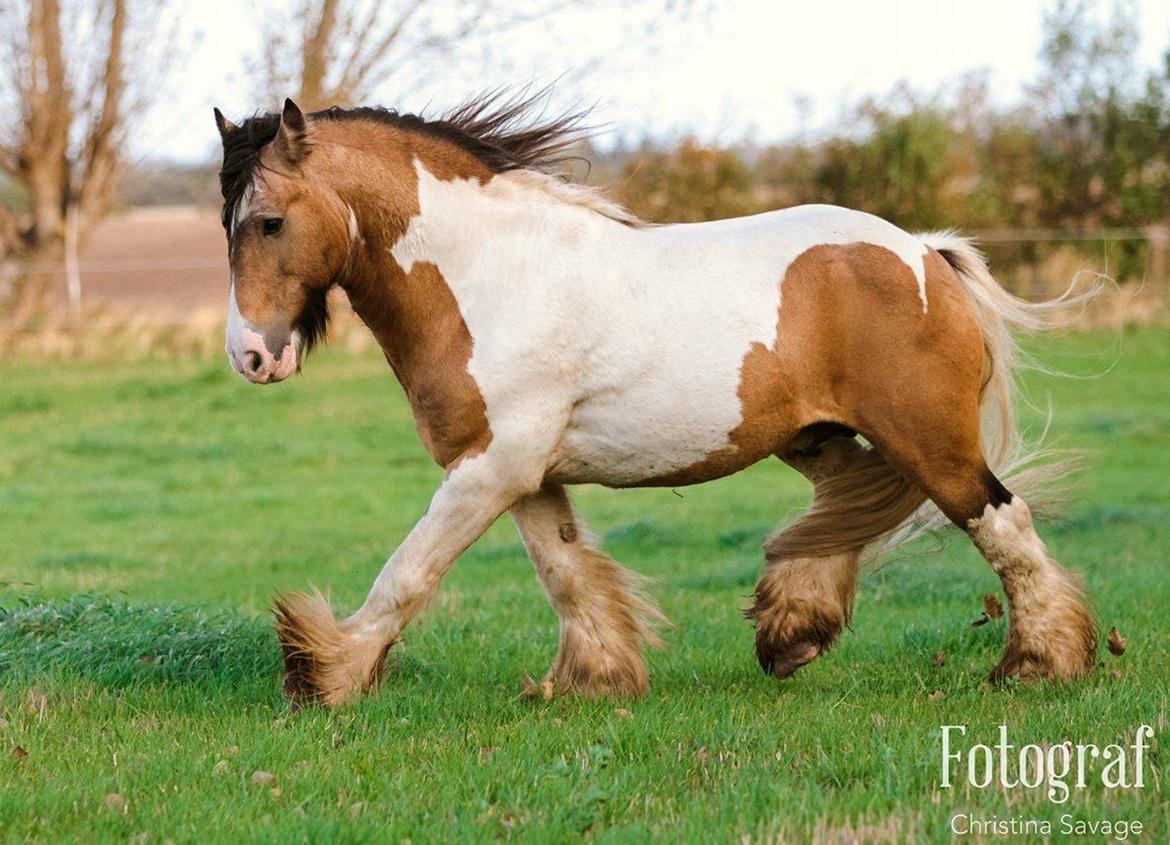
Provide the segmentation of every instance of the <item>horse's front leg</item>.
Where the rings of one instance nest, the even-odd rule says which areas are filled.
[[[284,651],[286,692],[294,702],[338,705],[372,688],[377,683],[388,651],[403,630],[433,596],[441,580],[458,556],[521,496],[539,486],[539,472],[522,473],[514,454],[507,462],[491,450],[463,460],[451,470],[432,499],[427,512],[385,564],[360,611],[339,624],[323,596],[292,593],[279,597],[275,604],[277,631]]]
[[[548,483],[540,491],[517,500],[511,511],[541,581],[560,619],[559,646],[555,662],[540,685],[532,685],[526,693],[549,697],[572,691],[589,696],[629,696],[642,694],[647,688],[648,676],[641,652],[642,643],[660,644],[653,627],[666,619],[637,589],[639,580],[598,549],[578,520],[563,486]]]

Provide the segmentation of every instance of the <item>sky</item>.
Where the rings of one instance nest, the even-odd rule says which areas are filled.
[[[405,110],[442,109],[488,87],[557,83],[551,107],[593,104],[592,124],[605,124],[601,145],[691,134],[711,142],[776,141],[831,126],[845,105],[869,94],[881,94],[903,80],[919,91],[935,91],[974,69],[986,73],[994,100],[1006,106],[1037,73],[1044,0],[697,0],[689,13],[665,12],[665,0],[608,1],[593,9],[572,9],[494,37],[442,62],[410,65],[410,56],[398,56],[402,68],[375,91],[376,103]],[[136,134],[134,156],[193,161],[210,160],[219,148],[210,110],[214,104],[236,119],[277,103],[263,102],[245,69],[248,58],[257,56],[264,0],[193,0],[181,13],[179,48],[146,132]],[[1141,25],[1140,62],[1155,67],[1170,40],[1170,0],[1133,0]]]

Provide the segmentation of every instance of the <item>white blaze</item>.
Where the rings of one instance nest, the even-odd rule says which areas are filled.
[[[236,207],[231,223],[229,235],[234,238],[236,231],[241,223],[246,219],[250,212],[250,208],[255,191],[255,183],[250,183],[244,190]]]
[[[229,286],[228,309],[226,331],[226,350],[229,356],[233,356],[241,346],[243,330],[246,324],[240,312],[236,297],[234,276]]]

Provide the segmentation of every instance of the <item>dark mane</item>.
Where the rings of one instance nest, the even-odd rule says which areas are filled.
[[[588,109],[569,112],[545,119],[543,113],[547,102],[547,90],[530,95],[496,91],[481,95],[434,119],[380,107],[330,108],[307,115],[311,121],[349,121],[366,120],[432,136],[453,143],[474,156],[495,173],[526,169],[548,172],[571,158],[565,152],[588,134],[582,123],[588,114]],[[221,222],[228,233],[237,208],[259,165],[260,151],[275,138],[281,117],[279,113],[255,114],[225,136],[223,164],[219,175],[224,204]]]

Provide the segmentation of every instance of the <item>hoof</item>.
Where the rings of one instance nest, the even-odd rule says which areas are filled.
[[[540,700],[549,701],[558,696],[559,694],[552,680],[547,677],[539,683],[526,675],[523,680],[523,685],[520,698],[535,701]]]
[[[358,697],[376,686],[381,677],[387,653],[393,642],[385,643],[373,638],[359,638],[346,634],[339,625],[326,599],[319,593],[309,595],[294,592],[278,596],[273,605],[277,633],[283,652],[285,668],[284,691],[295,709],[315,704],[337,706]]]
[[[765,673],[780,678],[786,678],[828,650],[834,645],[847,621],[843,614],[810,608],[806,603],[778,605],[772,603],[764,604],[758,599],[755,605],[745,612],[745,616],[755,622],[755,648],[758,661]]]
[[[520,697],[532,701],[549,701],[562,696],[571,695],[586,698],[603,698],[624,699],[640,697],[648,690],[647,680],[628,676],[616,678],[595,677],[566,679],[558,679],[548,676],[538,683],[526,675]]]
[[[758,660],[765,673],[781,679],[789,677],[800,668],[814,659],[821,653],[822,647],[816,643],[808,640],[802,640],[775,649],[770,643],[762,642],[757,636],[756,651]]]
[[[1061,613],[1050,618],[1049,623],[1041,628],[1031,626],[1026,637],[1018,627],[1009,629],[1007,644],[1003,658],[988,675],[991,683],[999,683],[1011,677],[1017,677],[1024,681],[1046,680],[1064,682],[1076,680],[1090,673],[1097,663],[1098,631],[1090,615],[1079,603],[1070,603],[1059,609]]]
[[[1014,677],[1025,683],[1030,683],[1041,680],[1064,682],[1073,681],[1088,675],[1096,664],[1096,650],[1079,655],[1068,655],[1061,658],[1056,658],[1014,650],[1010,650],[989,673],[988,680],[993,684],[1000,684]]]
[[[586,698],[608,698],[621,699],[639,697],[647,691],[649,686],[648,674],[640,656],[635,653],[629,661],[621,665],[610,666],[605,669],[592,669],[586,664],[560,660],[539,683],[525,675],[520,698],[548,701],[564,695],[574,695]]]
[[[774,558],[769,550],[769,563],[756,586],[754,603],[743,613],[755,626],[755,646],[757,658],[765,673],[780,678],[786,678],[831,648],[849,622],[859,554],[854,552],[817,558]]]

